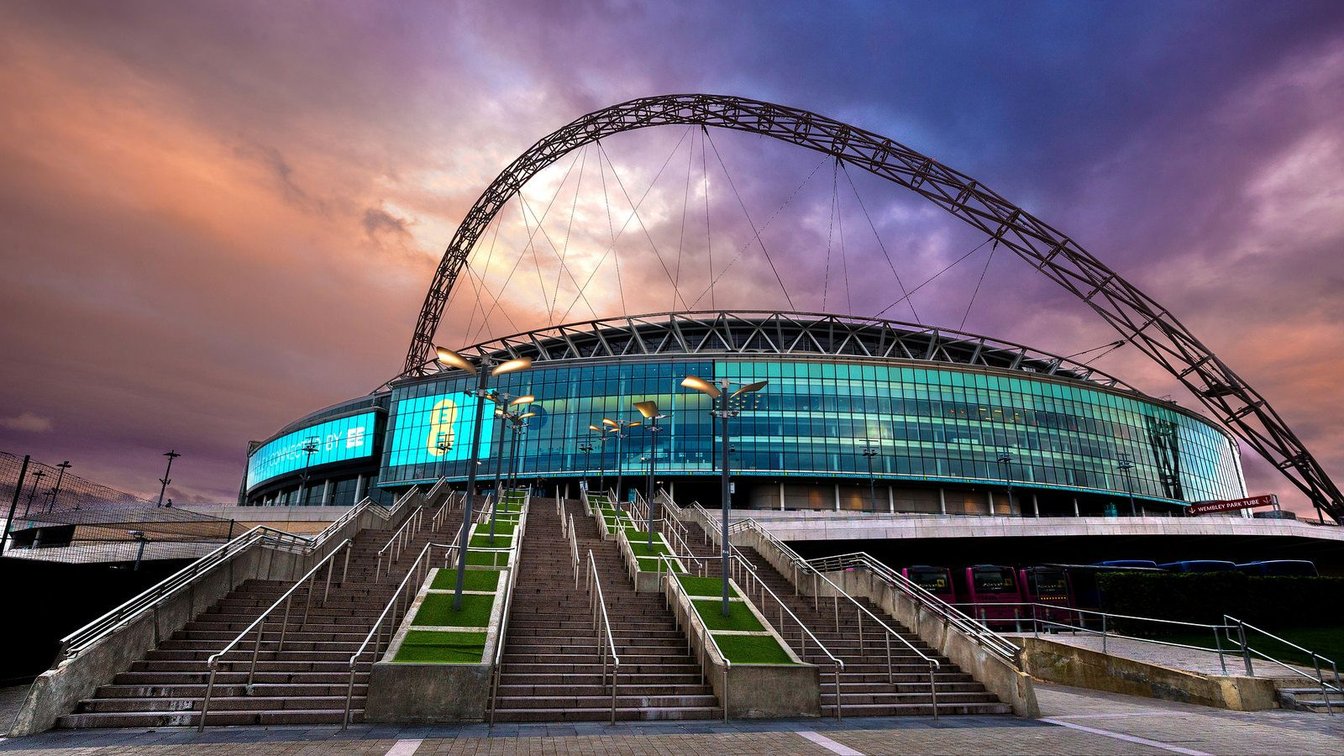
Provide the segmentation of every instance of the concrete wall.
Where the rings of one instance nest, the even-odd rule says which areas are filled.
[[[278,580],[297,580],[345,540],[364,528],[383,523],[382,515],[373,509],[367,509],[344,525],[311,554],[305,554],[255,545],[221,564],[153,609],[134,616],[127,623],[71,658],[63,660],[37,678],[29,690],[9,734],[16,736],[32,734],[50,729],[59,717],[72,711],[80,700],[91,697],[100,685],[107,684],[205,610],[249,579]]]
[[[1023,664],[1029,674],[1044,680],[1074,686],[1242,711],[1253,711],[1276,708],[1275,683],[1271,678],[1203,675],[1109,655],[1040,638],[1024,638]]]
[[[849,570],[825,575],[850,596],[868,598],[917,635],[937,653],[945,657],[986,687],[989,691],[1011,706],[1018,716],[1034,718],[1041,714],[1029,673],[1016,668],[1007,660],[989,651],[922,605],[865,570]],[[833,594],[833,590],[823,583],[819,593],[824,596]],[[807,580],[799,587],[808,595],[813,595]]]

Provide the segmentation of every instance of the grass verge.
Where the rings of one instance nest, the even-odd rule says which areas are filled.
[[[484,653],[486,634],[482,632],[465,632],[409,630],[393,662],[465,663],[478,664],[482,662]]]
[[[693,603],[705,624],[710,631],[725,630],[752,631],[762,630],[765,628],[743,601],[729,601],[729,614],[726,618],[721,611],[722,604],[720,600],[695,600]]]
[[[464,590],[493,591],[497,590],[501,572],[494,570],[467,570],[464,577]],[[452,569],[438,571],[431,585],[431,589],[446,590],[455,590],[457,570]]]
[[[772,636],[755,636],[715,635],[714,639],[726,658],[735,664],[794,664],[792,660]]]
[[[429,594],[422,603],[412,623],[413,625],[432,626],[487,627],[490,615],[495,596],[463,594],[461,610],[454,610],[453,605],[454,596],[449,594]]]

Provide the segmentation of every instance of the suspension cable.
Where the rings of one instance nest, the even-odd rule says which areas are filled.
[[[713,264],[709,183],[708,179],[707,164],[706,138],[708,134],[707,128],[702,125],[701,130],[702,184],[705,209],[706,244],[709,266],[709,290],[711,301],[711,309],[717,310],[715,299],[714,285],[716,281]]]
[[[846,305],[847,314],[853,314],[852,294],[848,273],[847,254],[843,224],[843,214],[838,191],[838,177],[833,177],[833,193],[835,197],[836,211],[836,226],[838,234],[842,273],[845,287]],[[835,162],[837,169],[842,164],[838,157]]]
[[[599,172],[608,222],[611,244],[607,250],[613,257],[620,301],[622,312],[627,312],[620,269],[619,254],[616,250],[617,235],[613,224],[609,194],[606,183],[606,171],[603,161],[605,155],[604,151],[599,151],[598,157],[599,165]],[[604,253],[594,268],[594,274],[599,267],[607,253]],[[626,223],[621,227],[622,235],[631,218],[627,217]],[[570,305],[562,319],[566,319],[574,304]],[[592,278],[592,274],[584,284],[583,291]]]
[[[902,293],[904,299],[910,307],[915,323],[921,322],[912,299],[911,299],[888,251],[869,214],[852,178],[848,172],[847,165],[842,163],[841,168],[861,209],[888,264]]]
[[[728,170],[714,141],[706,128],[702,126],[706,140],[715,152],[717,161],[721,167],[728,182],[753,232],[754,239],[762,250],[771,269],[785,296],[791,310],[796,309],[786,287],[750,214]],[[715,282],[711,281],[711,288]]]
[[[472,287],[476,292],[476,296],[473,302],[473,306],[469,309],[469,319],[466,329],[463,334],[464,338],[470,338],[477,310],[479,309],[484,318],[485,311],[480,302],[480,291]],[[494,230],[489,247],[483,274],[488,274],[489,269],[502,224],[501,218],[492,219]]]
[[[821,311],[827,312],[828,297],[832,251],[836,209],[838,161],[833,166],[833,181],[831,202],[828,215],[828,230],[823,285],[823,297]]]
[[[980,276],[969,300],[958,330],[964,330],[965,324],[976,298],[985,278],[991,262],[997,249],[997,244],[991,246],[991,250],[982,269]]]
[[[557,272],[557,280],[548,312],[548,318],[555,312],[562,275],[566,270],[566,262],[568,248],[572,233],[573,224],[576,213],[578,198],[580,194],[584,172],[586,165],[586,158],[590,148],[586,144],[582,151],[582,157],[579,168],[579,173],[571,207],[571,214],[568,222],[563,246],[560,257],[560,268]]]
[[[689,195],[694,154],[694,140],[688,146],[688,159],[685,184],[683,196],[683,209],[681,218],[678,245],[678,253],[675,271],[675,278],[673,295],[670,309],[676,310],[676,303],[682,259],[684,251],[686,224],[689,207]]]
[[[989,242],[993,241],[993,237],[988,237],[975,247],[921,283],[877,313],[873,319],[880,318],[893,307],[907,300],[916,293],[955,266],[972,255]]]

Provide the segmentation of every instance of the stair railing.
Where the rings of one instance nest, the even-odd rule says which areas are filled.
[[[616,718],[617,696],[620,668],[621,663],[616,649],[600,580],[592,550],[587,553],[587,578],[586,591],[589,595],[590,611],[594,632],[598,634],[598,645],[603,664],[603,684],[606,685],[609,653],[612,663],[611,690],[611,724],[615,724]],[[601,641],[605,634],[606,644]]]
[[[398,561],[405,548],[419,531],[423,522],[424,508],[418,508],[400,527],[377,553],[377,563],[375,573],[375,581],[381,577],[383,565],[386,561],[390,575],[392,564]]]
[[[572,569],[575,584],[574,587],[577,591],[579,583],[580,565],[578,553],[577,538],[573,516],[571,513],[568,518],[568,537],[571,555]]]
[[[491,672],[490,698],[489,702],[490,712],[489,725],[493,727],[502,672],[502,660],[506,644],[512,605],[514,597],[517,578],[521,566],[522,548],[527,522],[526,516],[530,500],[530,492],[524,494],[519,511],[519,525],[515,529],[508,559],[509,574],[496,649]]]
[[[818,572],[834,572],[856,567],[868,570],[870,574],[905,594],[988,651],[1017,666],[1021,649],[1002,635],[992,630],[984,623],[976,620],[936,596],[891,568],[863,552],[808,560],[807,564]]]
[[[416,594],[416,587],[422,583],[432,561],[430,557],[435,549],[443,549],[443,569],[455,564],[458,546],[456,542],[452,544],[442,544],[430,542],[424,546],[376,620],[361,644],[349,660],[349,674],[345,710],[342,722],[342,729],[346,729],[350,723],[354,684],[359,659],[370,651],[376,656],[390,645],[396,628],[387,620],[401,616],[403,609],[408,610]]]
[[[1332,660],[1321,656],[1312,651],[1262,629],[1231,616],[1223,615],[1224,622],[1229,632],[1235,627],[1239,636],[1233,641],[1240,644],[1244,654],[1248,675],[1253,676],[1251,655],[1283,668],[1296,675],[1306,678],[1319,685],[1328,715],[1334,714],[1330,698],[1332,694],[1339,694],[1344,691],[1336,663]],[[1251,647],[1246,640],[1246,630],[1250,630],[1307,655],[1312,659],[1315,670],[1315,677]],[[1323,672],[1323,662],[1328,666],[1333,675],[1333,684],[1329,683]]]
[[[254,621],[222,649],[208,658],[209,676],[201,710],[198,733],[204,729],[216,675],[222,657],[231,651],[249,634],[256,630],[256,636],[245,689],[251,692],[259,653],[267,617],[283,604],[284,611],[277,651],[282,651],[285,640],[293,595],[300,587],[307,586],[303,619],[300,625],[306,624],[314,592],[312,583],[316,575],[323,567],[327,567],[321,607],[325,605],[329,595],[332,574],[335,566],[335,556],[343,551],[345,555],[341,583],[345,582],[348,573],[349,557],[353,540],[347,539],[329,553],[282,595]]]
[[[688,651],[693,649],[689,639],[693,631],[703,639],[700,648],[695,649],[702,671],[702,676],[706,676],[712,666],[707,652],[712,651],[723,662],[722,681],[723,722],[729,721],[730,692],[730,672],[732,664],[728,657],[724,654],[696,609],[691,598],[675,575],[675,571],[670,562],[671,557],[662,554],[659,561],[663,563],[662,570],[666,573],[665,584],[671,586],[673,595],[668,598],[669,606],[674,601],[684,604],[687,621]]]
[[[431,531],[436,532],[441,531],[446,522],[448,513],[456,509],[454,502],[460,502],[465,494],[458,492],[450,492],[441,506],[431,518]],[[431,490],[431,494],[427,498],[432,498],[433,490]]]

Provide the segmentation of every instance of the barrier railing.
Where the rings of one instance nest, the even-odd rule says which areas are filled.
[[[620,667],[621,663],[616,649],[597,568],[592,550],[589,550],[587,556],[587,580],[586,591],[589,596],[593,628],[598,637],[597,643],[601,654],[603,666],[603,685],[607,684],[607,658],[610,653],[612,665],[611,690],[611,724],[615,724]],[[606,644],[601,643],[605,633]]]
[[[703,674],[707,677],[713,670],[711,652],[723,663],[722,678],[723,719],[726,723],[729,719],[730,691],[730,670],[733,664],[724,654],[695,608],[690,596],[672,571],[670,565],[666,565],[667,557],[659,560],[667,569],[659,568],[666,573],[663,578],[665,585],[670,586],[672,595],[669,599],[669,604],[674,601],[683,604],[688,624],[688,639],[692,631],[703,640],[698,648],[688,642],[688,646],[694,649]]]
[[[509,551],[509,577],[494,660],[491,672],[490,715],[489,724],[493,727],[501,676],[502,659],[506,644],[512,605],[522,554],[522,545],[526,528],[528,507],[530,502],[530,493],[525,493],[521,503],[518,522]],[[504,503],[508,503],[507,496]]]
[[[1021,649],[1005,637],[989,628],[984,622],[978,621],[952,605],[944,601],[899,573],[864,552],[859,552],[805,561],[807,565],[819,572],[833,572],[853,568],[867,569],[870,574],[905,594],[987,651],[996,655],[1017,666]]]
[[[278,548],[288,543],[302,547],[312,545],[309,539],[263,526],[259,526],[249,530],[193,562],[164,580],[107,612],[61,639],[61,649],[56,658],[55,666],[64,660],[72,658],[90,646],[162,603],[171,599],[180,592],[257,544],[264,544]]]
[[[403,551],[418,532],[423,521],[424,509],[419,508],[407,518],[403,524],[377,553],[377,563],[375,573],[375,581],[381,577],[384,563],[387,563],[389,575],[392,564],[398,561]]]
[[[460,503],[466,494],[459,492],[450,492],[445,499],[445,501],[431,518],[431,530],[434,532],[440,532],[447,523],[447,517],[450,512],[454,511],[457,507],[453,506],[455,502]],[[427,495],[427,499],[433,500],[433,488],[430,495]]]
[[[222,649],[208,658],[209,676],[201,710],[198,731],[204,730],[215,679],[221,659],[238,645],[244,638],[255,630],[256,634],[246,685],[248,692],[252,689],[260,647],[262,642],[267,617],[284,603],[284,613],[276,652],[282,652],[287,631],[292,598],[295,592],[302,586],[307,586],[303,619],[299,625],[306,624],[311,605],[313,593],[312,582],[323,566],[327,567],[322,603],[324,607],[329,596],[332,573],[335,565],[335,556],[344,551],[345,557],[341,582],[344,583],[348,572],[350,550],[353,540],[346,539],[284,593],[254,621]]]
[[[1334,714],[1331,696],[1344,693],[1336,663],[1332,660],[1262,629],[1231,616],[1225,614],[1223,618],[1229,632],[1234,626],[1238,632],[1238,640],[1244,651],[1244,659],[1249,676],[1254,676],[1251,659],[1252,655],[1297,675],[1313,681],[1320,687],[1323,700],[1328,714]],[[1246,641],[1246,630],[1258,633],[1274,641],[1303,653],[1311,658],[1315,672],[1314,677],[1297,668],[1253,648]],[[1333,677],[1333,684],[1328,683],[1323,671],[1322,662],[1328,665]]]
[[[573,516],[571,513],[568,517],[568,523],[567,534],[570,546],[572,567],[576,591],[578,589],[579,579],[579,565],[580,565],[578,553],[577,538]]]

